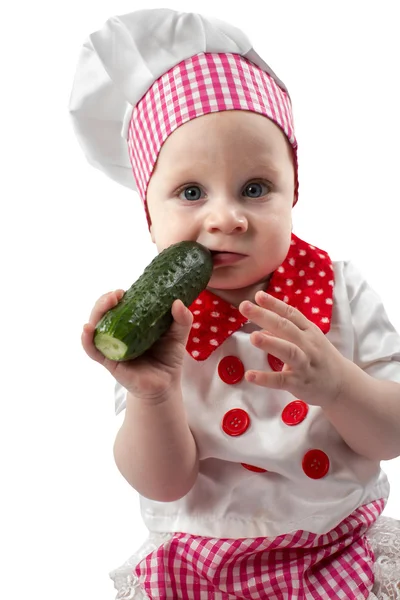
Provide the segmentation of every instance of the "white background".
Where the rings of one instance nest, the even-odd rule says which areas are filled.
[[[80,345],[80,332],[97,297],[112,289],[129,287],[155,255],[138,197],[88,165],[75,138],[68,114],[69,95],[81,45],[89,33],[101,27],[108,17],[138,9],[164,6],[158,2],[94,1],[55,3],[39,1],[2,9],[1,62],[2,84],[0,117],[2,226],[1,231],[2,334],[0,443],[1,449],[0,597],[51,600],[114,599],[113,585],[107,572],[123,563],[147,535],[139,516],[137,495],[120,475],[113,461],[112,446],[123,416],[114,417],[113,378],[85,355]],[[352,258],[382,298],[392,323],[400,331],[398,250],[400,101],[399,72],[400,44],[396,2],[337,1],[229,2],[223,10],[221,2],[184,0],[167,5],[178,10],[201,12],[230,21],[246,32],[261,55],[288,86],[294,106],[300,165],[300,200],[294,211],[294,233],[331,253],[333,259]],[[392,494],[384,514],[400,518],[399,458],[383,464],[391,480]]]

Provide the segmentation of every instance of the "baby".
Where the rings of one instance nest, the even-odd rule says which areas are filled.
[[[213,272],[208,286],[189,308],[177,299],[172,306],[173,323],[169,331],[146,353],[135,360],[119,363],[108,360],[93,345],[93,332],[100,317],[123,297],[123,289],[105,294],[95,304],[81,337],[87,355],[104,366],[116,379],[116,413],[125,409],[125,418],[115,440],[114,457],[121,474],[140,495],[143,518],[150,532],[148,542],[119,570],[112,572],[119,598],[208,599],[400,598],[400,523],[382,515],[390,488],[379,461],[400,456],[400,337],[390,323],[378,297],[351,262],[331,261],[329,254],[292,233],[292,209],[298,199],[297,145],[288,90],[239,30],[223,22],[193,14],[159,9],[139,11],[109,20],[84,46],[73,88],[70,108],[76,133],[90,162],[120,183],[137,190],[145,208],[151,238],[159,252],[177,242],[193,239],[213,251]],[[120,572],[129,575],[120,583]]]

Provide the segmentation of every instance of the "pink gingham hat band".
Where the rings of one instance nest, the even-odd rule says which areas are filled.
[[[134,108],[128,130],[128,146],[131,165],[139,194],[145,206],[148,222],[150,222],[145,199],[149,181],[162,145],[172,132],[187,121],[209,113],[227,110],[247,110],[261,114],[271,119],[284,131],[292,147],[295,169],[295,200],[297,201],[298,186],[297,167],[297,143],[295,138],[290,99],[271,76],[238,54],[224,53],[200,53],[181,62],[165,73],[154,83]]]

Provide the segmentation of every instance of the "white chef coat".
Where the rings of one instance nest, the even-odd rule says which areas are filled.
[[[202,536],[236,538],[265,536],[273,537],[299,530],[320,534],[330,531],[357,508],[378,499],[388,500],[389,483],[377,460],[371,460],[357,454],[346,444],[318,406],[307,406],[308,412],[298,424],[289,425],[281,419],[285,406],[298,399],[286,391],[263,388],[249,383],[244,379],[232,385],[222,380],[217,368],[224,357],[233,356],[241,361],[245,369],[271,370],[264,353],[250,344],[250,332],[259,328],[250,322],[228,337],[205,361],[196,361],[187,352],[184,359],[182,389],[189,424],[197,443],[200,461],[198,478],[190,492],[180,500],[164,503],[141,497],[141,510],[144,521],[150,531],[176,532],[180,531]],[[400,337],[391,324],[379,297],[350,261],[332,261],[334,283],[332,321],[327,337],[340,352],[373,377],[400,382]],[[226,413],[233,409],[241,409],[249,416],[250,425],[242,435],[231,436],[221,427]],[[329,464],[326,474],[318,476],[318,463],[316,479],[310,476],[310,465],[304,469],[305,455],[315,451],[323,453]],[[116,383],[115,414],[120,413],[126,406],[126,390]],[[242,464],[256,466],[260,471],[249,470]]]

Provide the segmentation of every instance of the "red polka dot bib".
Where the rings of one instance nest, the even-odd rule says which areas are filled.
[[[328,253],[300,239],[292,233],[291,243],[288,254],[280,267],[272,274],[266,291],[271,295],[296,308],[325,333],[329,332],[332,315],[334,278],[332,262]],[[235,306],[205,289],[189,307],[194,317],[186,348],[190,355],[198,361],[204,360],[230,336],[241,328],[248,321]]]

